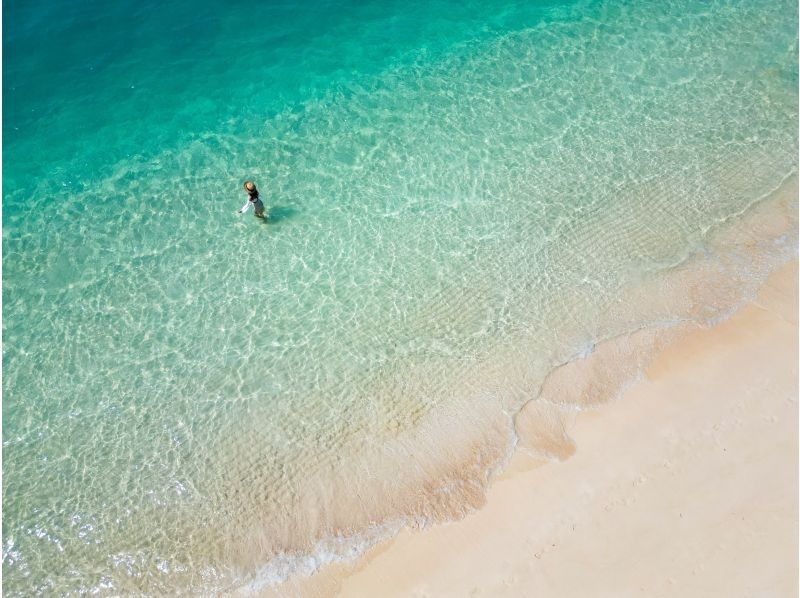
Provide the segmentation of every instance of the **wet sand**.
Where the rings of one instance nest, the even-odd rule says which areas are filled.
[[[524,433],[508,468],[490,487],[486,505],[458,522],[405,531],[375,547],[354,564],[329,565],[299,585],[288,584],[281,589],[289,594],[361,596],[795,596],[798,588],[798,408],[797,261],[775,271],[756,298],[730,318],[711,328],[684,331],[677,340],[659,345],[643,376],[610,403],[582,411],[568,427],[568,443],[551,452],[564,460],[545,460],[526,449]]]

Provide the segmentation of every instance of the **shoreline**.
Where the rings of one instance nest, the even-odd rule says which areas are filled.
[[[638,377],[613,379],[614,398],[573,410],[554,428],[565,431],[557,441],[536,429],[526,432],[525,421],[537,421],[539,403],[532,401],[515,417],[519,441],[506,467],[493,478],[484,505],[461,519],[417,529],[404,528],[351,561],[327,563],[310,577],[296,576],[277,586],[262,588],[258,595],[342,596],[381,595],[582,595],[582,580],[606,581],[597,587],[601,595],[629,595],[644,590],[653,595],[719,590],[714,582],[725,583],[729,592],[743,588],[795,590],[797,586],[797,420],[797,258],[775,269],[753,297],[731,315],[707,328],[692,323],[667,329],[667,335],[629,344],[629,353],[648,347]],[[557,371],[588,380],[604,368],[602,343],[586,359],[568,363]],[[764,506],[759,504],[758,488],[770,488]],[[650,574],[629,575],[632,562]],[[731,561],[737,561],[737,575],[728,574]],[[600,564],[602,569],[592,574],[586,569]],[[714,554],[710,566],[703,554]]]
[[[617,400],[580,414],[569,434],[576,439],[576,453],[563,461],[546,461],[519,449],[489,489],[486,506],[459,521],[418,530],[403,529],[395,538],[377,545],[352,564],[329,565],[303,583],[291,583],[282,589],[293,595],[392,596],[497,595],[582,596],[590,579],[594,595],[678,595],[712,593],[716,595],[791,595],[797,589],[797,354],[797,259],[775,270],[756,296],[730,318],[712,327],[692,330],[659,351],[638,381],[631,384]]]

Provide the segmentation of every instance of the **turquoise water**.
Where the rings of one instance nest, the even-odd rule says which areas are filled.
[[[327,559],[344,558],[406,523],[444,519],[470,506],[514,438],[507,421],[535,392],[549,369],[600,339],[683,316],[666,308],[618,306],[630,289],[712,250],[708,239],[797,170],[797,7],[792,1],[566,2],[351,2],[184,4],[168,2],[37,2],[3,4],[3,591],[11,596],[63,592],[140,593],[210,592],[278,582],[294,571],[311,571]],[[243,204],[245,179],[254,179],[271,214],[268,224],[233,212]],[[766,265],[795,252],[794,238],[770,248]],[[754,280],[768,268],[739,258],[743,279]],[[492,437],[497,451],[474,448]]]

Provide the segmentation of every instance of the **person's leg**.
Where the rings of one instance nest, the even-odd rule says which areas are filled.
[[[259,200],[255,202],[254,211],[254,215],[259,218],[264,218],[265,208],[263,203]]]

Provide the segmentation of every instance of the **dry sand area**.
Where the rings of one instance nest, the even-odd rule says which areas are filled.
[[[570,432],[577,450],[563,461],[541,461],[518,449],[507,470],[492,484],[485,507],[460,521],[417,531],[409,530],[368,552],[355,566],[331,566],[320,571],[300,593],[352,596],[532,596],[536,597],[605,596],[797,596],[798,586],[798,387],[797,261],[776,270],[754,300],[716,327],[689,332],[657,354],[642,377],[613,402],[581,413]]]

